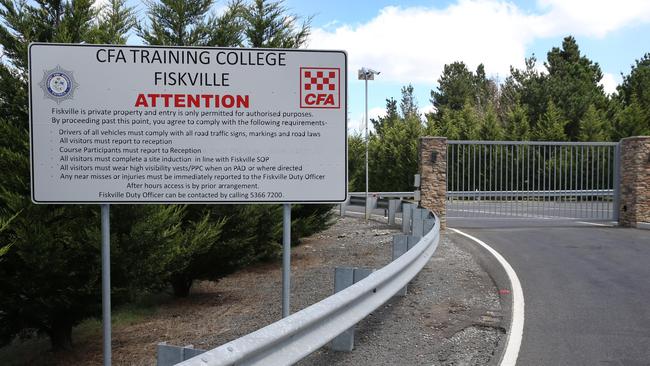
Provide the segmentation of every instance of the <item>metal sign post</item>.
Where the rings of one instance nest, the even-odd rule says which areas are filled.
[[[284,318],[290,316],[290,275],[291,267],[290,269],[291,233],[291,204],[283,204],[283,257],[282,280],[282,317]]]
[[[111,298],[110,275],[110,204],[101,204],[101,221],[102,243],[101,256],[102,254],[102,314],[103,336],[103,352],[104,366],[111,366]]]

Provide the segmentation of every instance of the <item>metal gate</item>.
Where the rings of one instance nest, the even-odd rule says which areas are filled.
[[[567,142],[448,141],[447,160],[447,215],[466,217],[484,216],[503,217],[571,218],[613,220],[617,219],[615,212],[618,182],[618,144],[601,142],[585,143]]]

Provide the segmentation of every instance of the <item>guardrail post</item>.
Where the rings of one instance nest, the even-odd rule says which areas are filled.
[[[368,200],[369,198],[369,209],[370,213],[377,208],[378,196],[375,194],[371,194],[373,195],[369,195]]]
[[[388,224],[391,225],[395,225],[395,220],[397,211],[401,201],[396,199],[392,199],[388,201]]]
[[[415,208],[412,215],[412,227],[411,234],[417,236],[424,236],[426,232],[425,233],[424,226],[424,220],[428,218],[429,212],[427,209]]]
[[[167,345],[165,341],[157,345],[157,366],[171,366],[183,361],[182,357],[182,353],[180,348],[172,346]]]
[[[432,230],[435,225],[435,218],[428,218],[424,219],[424,227],[423,236],[425,235]]]
[[[334,292],[336,293],[364,279],[374,271],[373,269],[344,267],[337,267],[335,270],[335,284]],[[344,351],[348,352],[353,350],[354,346],[354,338],[355,326],[352,326],[333,339],[330,344],[330,348],[335,351]]]
[[[194,349],[193,345],[188,345],[183,347],[177,346],[169,345],[165,342],[157,343],[157,359],[156,366],[172,366],[196,356],[207,351],[204,350]]]
[[[413,210],[415,207],[415,205],[408,203],[403,203],[402,210],[402,232],[405,234],[410,234],[411,232],[411,222]]]
[[[399,234],[393,235],[393,244],[392,261],[404,254],[414,246],[420,241],[421,237],[417,236]],[[397,296],[404,297],[407,293],[407,285],[402,288],[394,295]]]
[[[418,212],[414,212],[414,214],[412,218],[412,225],[411,234],[414,235],[422,236],[423,235],[424,227],[424,223]]]

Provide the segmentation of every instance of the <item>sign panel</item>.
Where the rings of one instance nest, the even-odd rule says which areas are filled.
[[[347,198],[347,57],[344,51],[325,51],[270,49],[160,47],[96,45],[32,44],[29,48],[32,187],[32,198],[35,203],[124,203],[201,202],[242,203],[263,202],[341,202]]]

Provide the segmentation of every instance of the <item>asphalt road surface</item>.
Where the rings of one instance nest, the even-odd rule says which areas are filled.
[[[650,231],[610,227],[608,221],[592,222],[564,219],[559,220],[549,219],[543,220],[520,217],[498,218],[452,218],[448,219],[448,225],[479,238],[502,254],[515,270],[522,284],[525,302],[524,333],[517,364],[523,366],[563,365],[572,366],[650,366]]]

